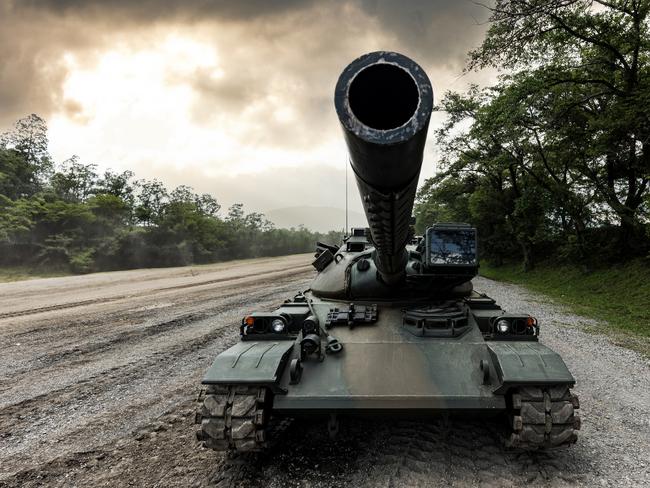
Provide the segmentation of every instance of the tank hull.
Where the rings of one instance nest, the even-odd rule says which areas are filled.
[[[518,342],[506,343],[486,341],[473,314],[469,313],[468,329],[457,338],[419,337],[403,325],[402,310],[406,303],[378,305],[378,319],[375,323],[351,328],[346,326],[332,328],[329,332],[345,345],[342,353],[302,359],[302,372],[299,381],[292,381],[289,365],[293,359],[301,359],[300,341],[244,341],[218,356],[204,378],[203,384],[235,384],[264,386],[274,391],[272,410],[279,413],[352,413],[356,411],[380,412],[437,411],[498,411],[507,409],[506,393],[511,389],[528,385],[545,386],[562,385],[573,386],[574,379],[558,354],[538,342]],[[334,307],[345,306],[346,302],[324,301],[312,296],[312,306],[321,323],[325,323],[328,312]]]
[[[425,329],[412,328],[405,320],[406,311],[415,305],[404,302],[375,304],[356,302],[355,307],[372,307],[378,319],[355,326],[351,323],[330,328],[329,341],[334,335],[344,349],[334,354],[305,354],[300,335],[294,340],[244,340],[218,355],[203,381],[207,389],[197,412],[198,436],[205,446],[218,450],[259,451],[268,446],[268,421],[285,417],[328,416],[330,433],[336,432],[338,416],[404,416],[446,414],[494,417],[502,414],[512,432],[504,439],[507,446],[527,449],[556,448],[570,445],[575,442],[580,424],[577,398],[569,392],[575,381],[560,356],[536,340],[503,341],[487,339],[481,325],[487,316],[498,317],[504,312],[497,307],[472,309],[468,301],[446,302],[445,306],[459,311],[467,320],[448,337],[430,337]],[[324,300],[306,293],[312,313],[325,325],[331,312],[351,305],[342,301]],[[431,332],[440,336],[441,330]],[[488,297],[474,294],[484,300]]]

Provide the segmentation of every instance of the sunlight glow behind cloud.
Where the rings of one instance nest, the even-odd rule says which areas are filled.
[[[69,73],[62,88],[65,105],[78,109],[54,115],[50,120],[51,150],[58,159],[66,159],[70,147],[81,154],[93,154],[100,168],[111,166],[121,169],[134,169],[143,161],[151,162],[154,167],[199,170],[212,177],[222,174],[230,176],[281,167],[299,166],[305,162],[305,153],[287,148],[246,144],[251,119],[259,119],[263,123],[266,114],[270,114],[276,124],[289,125],[297,121],[296,107],[280,95],[269,95],[256,100],[246,106],[238,118],[216,116],[206,121],[197,121],[192,112],[198,102],[197,94],[189,80],[198,72],[216,82],[224,77],[224,70],[220,65],[216,47],[191,37],[172,34],[161,43],[138,49],[125,44],[103,53],[90,65],[83,64],[69,51],[62,57]],[[309,158],[323,164],[332,163],[332,152],[342,150],[336,142],[326,141],[310,151]]]
[[[409,0],[398,6],[390,0],[302,2],[208,4],[199,0],[163,3],[169,8],[152,9],[150,1],[113,3],[90,0],[79,5],[47,1],[36,7],[14,5],[5,18],[0,17],[0,54],[6,63],[0,74],[0,103],[4,103],[0,131],[19,117],[34,112],[45,117],[50,128],[51,154],[59,162],[77,153],[83,162],[97,164],[100,169],[133,170],[138,178],[158,178],[169,187],[186,184],[213,194],[225,206],[242,201],[249,210],[261,211],[296,205],[344,206],[344,171],[347,154],[332,102],[334,86],[340,71],[354,58],[366,52],[383,49],[396,50],[414,58],[429,73],[437,102],[447,88],[458,90],[477,77],[461,77],[464,55],[481,36],[484,28],[475,24],[473,4],[446,0]],[[442,114],[434,114],[421,177],[431,176],[437,163],[432,134]],[[360,210],[355,194],[353,206]]]

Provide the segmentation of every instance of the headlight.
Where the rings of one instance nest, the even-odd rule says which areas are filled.
[[[504,334],[509,332],[510,327],[510,323],[506,320],[502,319],[503,320],[499,320],[496,324],[496,328],[499,333]]]
[[[280,333],[284,332],[285,328],[285,324],[283,320],[279,319],[274,319],[271,323],[271,329],[276,333]]]

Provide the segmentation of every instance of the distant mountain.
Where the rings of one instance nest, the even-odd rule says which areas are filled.
[[[277,228],[286,228],[297,227],[301,225],[313,231],[320,232],[327,232],[331,230],[342,230],[345,226],[345,210],[340,208],[330,207],[308,206],[290,207],[271,210],[263,212],[267,219],[274,223]],[[361,213],[353,211],[349,211],[348,219],[349,223],[349,227],[367,227],[367,222],[365,216]]]

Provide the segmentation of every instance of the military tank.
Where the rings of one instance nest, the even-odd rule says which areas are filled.
[[[563,447],[575,443],[580,425],[578,398],[569,391],[576,382],[559,355],[539,342],[540,325],[530,314],[505,312],[492,298],[473,290],[471,279],[478,273],[476,229],[464,223],[435,223],[421,236],[413,235],[412,212],[433,102],[432,86],[424,70],[412,60],[395,52],[375,52],[363,55],[347,66],[338,79],[334,100],[369,227],[352,229],[340,245],[318,243],[313,265],[318,272],[309,288],[269,311],[255,311],[242,318],[239,343],[218,355],[205,375],[196,418],[198,438],[205,447],[221,451],[262,451],[272,439],[272,423],[278,419],[305,416],[323,419],[323,425],[335,437],[341,416],[380,414],[388,416],[438,413],[501,416],[506,420],[505,443],[507,447],[533,450]]]

